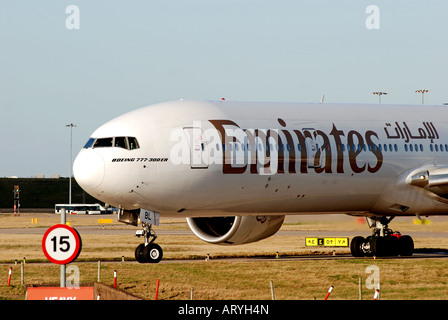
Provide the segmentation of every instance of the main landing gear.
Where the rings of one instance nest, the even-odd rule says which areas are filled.
[[[412,238],[407,235],[402,235],[398,232],[394,232],[388,228],[388,223],[395,217],[390,217],[379,216],[375,217],[366,218],[369,223],[369,227],[373,229],[372,235],[366,238],[359,236],[353,238],[350,246],[351,252],[354,257],[373,256],[379,257],[384,256],[412,256],[414,249],[414,244]]]
[[[139,237],[144,235],[145,239],[145,243],[140,244],[135,251],[135,256],[136,260],[140,263],[156,263],[160,262],[163,256],[163,252],[160,246],[154,242],[157,237],[155,233],[152,229],[152,225],[146,223],[142,223],[143,230],[137,231],[135,235]],[[150,240],[148,239],[153,238]]]

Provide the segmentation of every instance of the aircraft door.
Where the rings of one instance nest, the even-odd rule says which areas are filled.
[[[208,157],[207,146],[201,127],[185,127],[183,129],[188,141],[190,149],[190,164],[191,168],[208,168]]]

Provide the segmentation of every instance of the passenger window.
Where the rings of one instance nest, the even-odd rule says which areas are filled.
[[[139,148],[139,144],[136,138],[134,137],[128,137],[129,145],[129,149],[132,150],[137,149]]]
[[[93,148],[110,147],[112,147],[113,138],[112,137],[110,138],[101,138],[97,139],[95,143],[94,144]]]
[[[121,148],[128,149],[128,145],[126,137],[115,137],[114,143],[114,147],[117,147]]]
[[[92,147],[93,143],[94,145],[95,139],[96,138],[90,138],[84,146],[84,148],[88,148]]]

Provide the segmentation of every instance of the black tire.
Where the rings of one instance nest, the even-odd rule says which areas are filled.
[[[399,254],[399,238],[398,238],[395,236],[389,236],[387,237],[386,238],[386,247],[387,245],[386,254],[389,256],[398,256]]]
[[[405,236],[401,236],[399,240],[399,254],[402,256],[412,256],[414,249],[414,243],[412,237],[411,237],[407,235],[403,235]]]
[[[143,249],[145,248],[145,244],[141,244],[136,248],[135,252],[135,256],[136,260],[140,263],[142,263],[146,262],[143,257]]]
[[[393,236],[389,236],[381,237],[377,236],[372,239],[371,246],[372,255],[375,256],[379,257],[390,256],[398,256],[399,252],[399,242],[397,237]]]
[[[360,236],[357,236],[352,239],[350,246],[351,253],[353,257],[361,257],[365,256],[365,254],[362,249],[362,246],[365,242],[366,241],[364,237]]]
[[[385,237],[376,236],[372,238],[371,247],[372,255],[377,257],[381,257],[388,256],[388,250],[387,242],[388,242],[386,237]]]
[[[375,256],[384,256],[384,237],[380,237],[376,236],[372,238],[370,247],[372,255]]]
[[[142,249],[142,256],[145,262],[153,263],[157,263],[161,261],[163,256],[163,252],[161,248],[158,244],[152,243],[150,243]]]

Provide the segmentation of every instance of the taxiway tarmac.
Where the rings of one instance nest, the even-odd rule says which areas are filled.
[[[276,235],[281,236],[324,237],[352,237],[360,235],[365,236],[371,235],[367,227],[364,233],[358,230],[350,231],[313,230],[281,230],[276,233]],[[141,229],[137,227],[133,228],[107,227],[88,226],[74,226],[77,231],[81,234],[93,234],[116,235],[128,235],[133,236],[137,230]],[[48,227],[34,227],[32,228],[0,228],[0,234],[44,234]],[[409,233],[412,237],[448,238],[448,232],[413,231]],[[188,229],[156,229],[156,233],[160,235],[194,235],[192,231]]]

